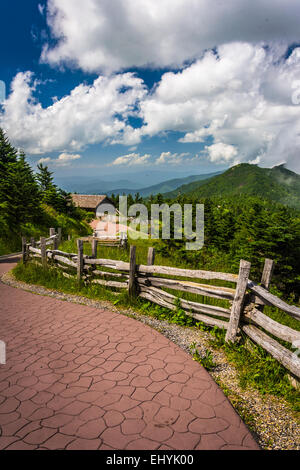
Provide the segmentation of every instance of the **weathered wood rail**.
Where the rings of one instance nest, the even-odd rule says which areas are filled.
[[[106,235],[95,237],[96,236],[91,236],[80,238],[84,242],[92,243],[92,246],[97,247],[97,245],[100,245],[110,247],[114,247],[127,248],[127,237],[125,233],[121,233],[120,235],[112,236]]]
[[[76,279],[80,282],[92,283],[115,289],[127,289],[130,296],[137,296],[174,311],[179,307],[189,316],[210,326],[226,329],[226,342],[235,342],[238,336],[242,332],[267,351],[292,373],[295,378],[300,379],[300,358],[297,353],[283,346],[276,338],[290,344],[300,353],[300,332],[282,324],[272,319],[263,313],[264,305],[273,306],[283,311],[294,318],[300,321],[300,307],[289,305],[268,291],[274,267],[273,260],[266,259],[260,286],[249,279],[251,264],[241,259],[239,274],[186,269],[154,265],[155,253],[153,248],[149,248],[147,265],[136,264],[136,247],[130,246],[130,262],[97,257],[97,240],[89,240],[92,245],[92,256],[83,255],[83,239],[77,239],[77,253],[67,253],[58,249],[58,234],[52,233],[48,239],[43,238],[37,242],[23,243],[23,261],[30,259],[40,260],[45,267],[49,263],[60,268],[65,277]],[[228,308],[185,299],[178,296],[178,291],[204,296],[207,302],[210,298],[228,301]],[[207,281],[223,281],[231,283],[234,287],[227,287],[198,282],[198,280]],[[47,249],[48,244],[53,244],[53,250]],[[174,290],[177,295],[171,294],[168,290]]]

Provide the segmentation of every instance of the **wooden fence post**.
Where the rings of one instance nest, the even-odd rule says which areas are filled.
[[[136,284],[135,280],[136,266],[136,246],[130,246],[130,265],[129,272],[128,291],[129,295],[132,297],[136,295]]]
[[[150,266],[154,265],[155,257],[155,249],[153,247],[149,247],[147,257],[147,265]],[[151,276],[151,274],[149,274],[144,276],[147,278],[149,276]]]
[[[82,277],[83,271],[83,241],[80,239],[78,239],[77,242],[77,247],[78,251],[77,258],[77,279],[80,283]]]
[[[261,286],[268,290],[270,286],[273,273],[275,265],[274,261],[270,259],[265,259],[265,262],[263,271],[261,279]],[[258,305],[261,312],[263,310],[265,303],[257,296],[253,296],[252,299],[253,303]]]
[[[92,247],[92,258],[96,259],[97,257],[97,249],[98,241],[94,239],[93,239],[91,243]]]
[[[56,250],[58,249],[58,244],[59,246],[58,240],[58,236],[57,234],[53,240],[53,249]]]
[[[27,249],[26,244],[27,244],[26,237],[22,237],[22,260],[24,264],[25,264],[27,260],[26,257],[27,253]]]
[[[34,237],[31,237],[30,242],[31,246],[33,247],[37,246],[36,245]]]
[[[268,290],[270,286],[271,281],[275,265],[275,263],[273,260],[269,259],[265,259],[265,262],[261,280],[261,286]]]
[[[41,255],[43,267],[46,267],[47,265],[47,261],[46,244],[46,239],[45,237],[41,237],[40,239],[40,243]]]
[[[147,265],[149,266],[154,265],[155,255],[155,249],[153,247],[149,247],[148,252],[147,261]]]
[[[241,315],[244,303],[249,275],[250,273],[251,263],[243,260],[241,260],[240,263],[239,275],[234,299],[232,305],[229,324],[225,339],[227,343],[228,341],[235,342]]]
[[[51,237],[55,235],[55,228],[50,228],[49,231],[49,237]],[[56,248],[55,243],[56,243],[54,238],[53,240],[52,238],[53,247],[54,251]]]
[[[72,240],[71,239],[71,235],[69,233],[68,237],[68,241]]]

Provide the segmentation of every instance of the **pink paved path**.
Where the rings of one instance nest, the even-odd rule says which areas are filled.
[[[0,339],[7,343],[7,365],[0,365],[0,449],[148,449],[189,449],[259,449],[248,430],[221,391],[206,371],[187,354],[159,333],[139,322],[116,313],[78,305],[26,292],[0,283]],[[14,264],[1,261],[0,273],[12,268]]]

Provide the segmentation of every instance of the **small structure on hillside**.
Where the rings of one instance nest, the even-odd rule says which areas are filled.
[[[88,195],[72,194],[72,198],[74,205],[90,212],[94,212],[96,217],[100,218],[107,214],[110,216],[116,216],[116,208],[112,200],[105,195]]]

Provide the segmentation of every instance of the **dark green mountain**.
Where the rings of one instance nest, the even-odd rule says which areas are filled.
[[[124,194],[128,195],[129,194],[134,195],[138,192],[142,197],[146,197],[151,195],[155,195],[159,193],[164,193],[172,191],[179,187],[181,187],[183,184],[188,185],[189,183],[196,182],[204,180],[208,180],[208,179],[220,174],[222,172],[214,172],[214,173],[199,175],[192,175],[187,177],[168,180],[145,188],[135,189],[123,189],[123,188],[111,190],[107,192],[108,195],[115,194]]]
[[[293,207],[300,208],[300,175],[289,170],[284,165],[280,165],[273,168],[261,168],[256,165],[244,163],[234,166],[223,173],[206,181],[195,182],[181,186],[174,191],[165,194],[165,196],[171,198],[175,197],[179,194],[185,194],[194,198],[201,198],[217,196],[231,197],[243,195],[255,196],[284,204]]]

